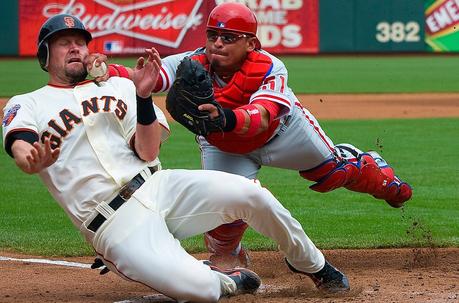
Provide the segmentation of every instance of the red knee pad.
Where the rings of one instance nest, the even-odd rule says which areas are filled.
[[[331,160],[328,160],[316,167],[308,170],[300,171],[299,174],[304,178],[311,181],[318,181],[322,178],[328,174],[339,165],[337,163],[334,159],[329,159]]]
[[[310,170],[305,171],[301,171],[300,174],[303,178],[318,182],[310,186],[311,189],[318,192],[328,192],[343,186],[356,177],[355,175],[359,173],[358,167],[353,163],[344,161],[339,163],[332,159],[325,162],[319,166]]]

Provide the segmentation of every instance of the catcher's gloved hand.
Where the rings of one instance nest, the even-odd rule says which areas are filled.
[[[97,269],[101,268],[100,273],[98,274],[103,275],[109,272],[110,271],[105,265],[101,259],[96,257],[93,264],[91,265],[91,269]]]
[[[176,79],[168,93],[166,100],[166,107],[168,111],[175,120],[197,135],[207,136],[210,132],[223,131],[225,124],[225,115],[221,106],[215,101],[213,91],[212,80],[209,74],[200,63],[187,57],[185,57],[178,66],[176,73]],[[211,118],[208,111],[202,111],[197,108],[202,104],[211,104],[216,107],[219,114],[216,118]]]

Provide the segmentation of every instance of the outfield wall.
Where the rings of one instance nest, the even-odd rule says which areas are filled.
[[[459,21],[459,0],[248,0],[244,1],[256,14],[259,22],[258,35],[264,49],[275,54],[357,53],[424,52],[459,51],[458,34],[456,26]],[[19,0],[15,1],[1,1],[2,18],[0,18],[1,30],[0,55],[34,56],[36,52],[36,39],[41,24],[48,18],[58,13],[68,13],[78,16],[95,38],[91,45],[91,50],[114,55],[126,55],[143,53],[144,48],[154,45],[163,56],[200,47],[205,43],[205,27],[208,15],[213,8],[225,0],[177,0],[173,1],[131,0]]]

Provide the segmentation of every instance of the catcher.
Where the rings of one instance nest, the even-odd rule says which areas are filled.
[[[224,3],[215,7],[208,17],[205,47],[196,50],[163,58],[160,77],[153,92],[169,91],[167,98],[167,109],[176,120],[197,135],[201,151],[202,167],[208,170],[217,170],[237,174],[254,179],[262,166],[268,166],[296,170],[302,178],[315,182],[309,187],[315,191],[323,193],[342,187],[358,192],[367,193],[378,199],[385,200],[391,207],[400,208],[412,195],[412,188],[395,175],[393,170],[379,154],[373,151],[364,152],[349,144],[333,144],[312,114],[302,106],[288,85],[288,72],[280,60],[262,49],[260,42],[256,37],[257,21],[253,12],[242,3]],[[211,260],[221,266],[234,266],[236,261],[243,265],[248,265],[248,256],[240,242],[247,225],[242,220],[221,226],[205,234],[205,242],[209,251],[213,253]],[[129,76],[130,70],[118,65],[111,65],[111,75]]]

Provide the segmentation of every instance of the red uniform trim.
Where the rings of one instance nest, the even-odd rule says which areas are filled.
[[[269,113],[269,123],[270,123],[277,117],[281,110],[281,105],[267,100],[257,100],[251,103],[254,104],[258,104],[264,107]]]
[[[153,90],[154,93],[168,90],[170,86],[170,80],[166,70],[162,67],[161,66],[159,76]]]
[[[290,102],[287,100],[283,98],[269,94],[262,94],[258,95],[252,99],[252,103],[254,103],[254,101],[260,101],[264,100],[273,101],[278,101],[278,103],[282,103],[282,105],[284,105],[288,107],[290,106]],[[260,99],[262,100],[259,100]],[[269,100],[270,99],[272,100]]]
[[[315,125],[314,121],[303,111],[303,113],[305,117],[314,130],[319,136],[322,140],[327,146],[329,150],[333,153],[334,151],[334,147],[330,145],[328,140],[327,140],[325,136],[321,130],[319,126]],[[303,110],[303,106],[298,102],[294,102],[296,103],[294,104]]]

